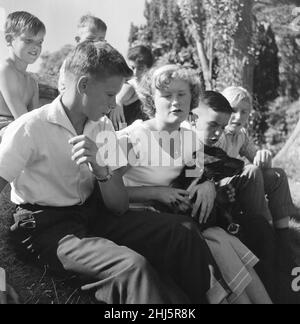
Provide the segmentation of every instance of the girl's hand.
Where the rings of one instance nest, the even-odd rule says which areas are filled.
[[[119,130],[121,130],[119,126],[126,123],[126,119],[125,118],[123,106],[117,104],[115,108],[111,110],[110,114],[110,118],[116,131]]]
[[[73,138],[69,142],[69,144],[73,145],[72,154],[72,160],[79,166],[84,164],[88,165],[92,173],[97,177],[102,178],[107,176],[107,166],[100,166],[97,162],[97,158],[98,148],[95,142],[94,142],[85,135],[81,135]]]
[[[254,159],[254,160],[253,164],[258,167],[263,168],[272,168],[272,161],[273,157],[271,152],[267,150],[262,150],[258,151]]]
[[[189,199],[192,200],[196,195],[196,201],[193,207],[192,216],[195,219],[199,214],[199,210],[200,208],[199,224],[205,224],[208,220],[210,215],[213,209],[216,197],[216,189],[214,183],[208,181],[198,185],[196,184],[197,180],[187,189],[190,194]]]
[[[175,208],[179,207],[182,203],[185,203],[187,198],[189,197],[189,193],[185,190],[172,188],[166,187],[160,187],[162,188],[157,188],[156,193],[156,200],[166,205],[171,208]]]

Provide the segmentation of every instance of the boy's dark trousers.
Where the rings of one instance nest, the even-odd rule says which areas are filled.
[[[247,165],[241,175],[226,179],[221,184],[226,184],[231,183],[236,190],[237,196],[237,200],[243,212],[240,217],[234,219],[242,226],[243,232],[243,243],[258,256],[261,261],[258,265],[256,269],[271,296],[274,296],[274,289],[276,285],[275,280],[275,263],[276,243],[274,231],[268,221],[270,213],[265,197],[264,188],[264,183],[262,173],[260,169],[252,165]]]
[[[13,234],[21,245],[38,260],[55,271],[68,271],[81,275],[90,283],[85,289],[95,289],[97,300],[110,304],[134,304],[207,303],[206,294],[210,288],[211,276],[209,269],[211,258],[208,248],[200,233],[197,225],[189,218],[183,216],[145,212],[129,212],[122,216],[111,215],[101,203],[100,194],[96,191],[83,206],[57,208],[32,205],[23,205],[18,208],[15,216],[16,222],[12,229]]]

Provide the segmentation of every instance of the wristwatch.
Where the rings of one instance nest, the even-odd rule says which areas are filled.
[[[112,170],[108,167],[110,166],[107,166],[105,167],[107,171],[107,175],[103,177],[100,177],[96,176],[96,180],[101,183],[104,183],[110,181],[113,176]]]

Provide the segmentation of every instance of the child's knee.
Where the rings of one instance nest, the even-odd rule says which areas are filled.
[[[264,181],[266,186],[267,194],[269,191],[271,192],[280,188],[281,188],[286,191],[289,186],[288,178],[287,175],[283,169],[278,168],[264,170],[263,173]]]
[[[264,170],[264,177],[270,178],[279,179],[282,181],[288,181],[287,175],[285,171],[283,169],[279,168],[274,168],[270,169]]]

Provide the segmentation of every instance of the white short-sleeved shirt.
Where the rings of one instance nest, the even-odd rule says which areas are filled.
[[[182,127],[180,131],[180,146],[173,159],[166,151],[164,151],[158,142],[154,137],[153,133],[142,120],[138,120],[127,128],[117,133],[119,138],[125,135],[129,137],[129,141],[133,146],[132,151],[131,158],[138,158],[136,165],[132,165],[128,170],[124,176],[124,184],[129,187],[150,186],[169,186],[181,173],[185,165],[192,165],[196,163],[193,159],[193,152],[199,152],[197,159],[201,159],[201,152],[203,157],[204,153],[203,147],[197,136],[193,131]],[[130,160],[128,165],[132,164]]]
[[[215,146],[220,148],[224,150],[230,157],[234,158],[238,158],[239,156],[248,158],[255,155],[258,149],[255,145],[250,139],[246,129],[242,128],[240,131],[235,134],[233,134],[230,132],[225,130],[225,131],[220,138],[218,142]]]
[[[95,178],[89,169],[87,165],[77,166],[75,162],[71,160],[73,146],[68,143],[71,138],[78,136],[64,110],[59,97],[50,104],[24,115],[11,124],[7,129],[0,146],[0,176],[12,184],[11,200],[16,204],[23,204],[27,203],[45,206],[63,207],[83,204],[94,190]],[[88,121],[83,133],[96,142],[99,133],[106,131],[115,133],[111,122],[106,117],[96,122]]]

